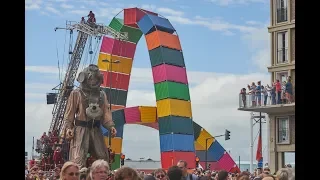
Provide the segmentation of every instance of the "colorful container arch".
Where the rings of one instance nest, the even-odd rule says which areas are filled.
[[[190,168],[195,167],[195,157],[197,156],[203,160],[204,144],[206,137],[211,137],[209,133],[198,125],[192,119],[192,113],[188,82],[183,54],[179,39],[174,28],[168,19],[161,17],[156,13],[137,8],[124,9],[124,19],[114,17],[108,26],[119,32],[128,32],[128,41],[122,41],[108,37],[103,37],[98,60],[98,66],[104,77],[102,88],[112,102],[113,117],[118,131],[117,137],[112,139],[112,147],[116,154],[116,162],[112,164],[112,169],[120,168],[120,155],[122,148],[123,128],[124,124],[139,124],[151,127],[159,130],[162,165],[163,169],[171,166],[181,159],[187,160]],[[152,70],[157,104],[157,108],[143,106],[126,108],[127,97],[132,67],[136,46],[143,34],[147,43]],[[212,139],[208,144],[208,160],[213,165],[210,167],[219,167],[229,170],[236,167],[235,163],[216,140]],[[106,129],[102,128],[105,138],[106,143],[108,143],[108,133]],[[107,63],[102,61],[106,59],[112,62],[119,60],[121,63]]]

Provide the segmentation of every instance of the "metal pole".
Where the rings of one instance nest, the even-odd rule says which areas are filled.
[[[112,55],[110,55],[110,63],[109,61],[110,65],[110,69],[108,73],[110,73],[110,80],[109,95],[110,95],[109,98],[110,98],[109,101],[110,109],[110,113],[112,110],[112,106],[111,108],[112,104],[112,95],[111,91],[112,83],[112,63],[113,65],[112,59]],[[109,146],[111,149],[111,129],[109,129],[109,138],[108,136],[109,140]],[[108,75],[109,77],[109,74]]]
[[[259,118],[259,137],[261,134],[261,156],[262,154],[262,150],[263,152],[262,148],[263,150],[262,141],[262,115],[260,111]],[[263,168],[263,164],[262,162],[262,166]],[[260,140],[260,137],[259,138]]]
[[[240,154],[239,157],[239,170],[241,166],[240,161]],[[240,171],[241,171],[241,170],[240,169]]]
[[[265,119],[266,117],[266,121],[267,131],[266,129],[267,133],[266,131],[267,135],[266,134],[267,138],[267,145],[266,149],[267,147],[267,152],[266,153],[267,157],[265,158],[268,164],[269,164],[270,161],[269,156],[269,150],[270,136],[269,137],[270,131],[269,133],[270,129],[270,126],[269,128],[270,122],[269,121],[269,117],[266,113],[265,115],[266,115]]]
[[[250,173],[253,173],[253,112],[251,112],[250,125]]]
[[[34,138],[33,136],[33,141],[32,150],[31,159],[33,159],[34,155]]]
[[[205,155],[205,171],[207,168],[207,151],[208,153],[207,146],[208,137],[205,142],[206,142],[205,147],[206,148]]]

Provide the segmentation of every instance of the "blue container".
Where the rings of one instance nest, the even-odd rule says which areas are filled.
[[[205,155],[206,151],[204,150],[197,150],[196,153],[197,157],[199,158],[201,162],[205,162],[206,160]],[[208,152],[207,155],[207,162],[213,162],[215,158]]]
[[[123,138],[123,132],[124,126],[122,126],[124,125],[120,126],[116,127],[118,126],[115,127],[117,131],[117,133],[115,137],[118,137]],[[101,127],[101,131],[102,129],[103,136],[108,136],[109,134],[107,129],[102,126]]]
[[[175,30],[171,23],[170,24],[169,20],[161,17],[149,14],[146,14],[143,18],[142,17],[138,23],[137,21],[137,24],[140,29],[143,33],[145,35],[146,35],[156,30],[158,30],[170,33],[171,34],[175,32]]]
[[[224,154],[225,150],[216,139],[209,148],[208,150],[208,154],[209,154],[213,157],[213,161],[219,161]]]
[[[194,152],[194,139],[193,135],[174,134],[166,134],[164,135],[160,135],[160,148],[161,152],[177,151],[190,152]]]

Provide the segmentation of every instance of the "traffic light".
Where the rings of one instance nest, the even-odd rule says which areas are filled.
[[[125,155],[123,154],[122,153],[120,157],[121,161],[121,166],[125,165],[124,164]]]
[[[225,140],[229,140],[230,138],[230,130],[229,132],[226,128],[225,133]]]
[[[200,160],[197,156],[195,160],[196,160],[196,168],[199,168],[199,162]]]

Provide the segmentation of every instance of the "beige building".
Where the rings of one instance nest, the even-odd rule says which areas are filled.
[[[294,98],[295,76],[295,0],[270,0],[270,12],[271,24],[268,30],[270,34],[271,48],[271,67],[266,67],[271,75],[271,81],[274,82],[279,79],[280,82],[287,81],[288,76],[291,76],[293,87],[293,96]],[[249,99],[251,95],[247,95],[247,104],[245,108],[240,99],[240,106],[238,110],[267,113],[269,117],[269,143],[269,157],[268,161],[271,171],[274,172],[280,168],[284,167],[285,160],[284,152],[295,152],[295,105],[294,101],[289,103],[285,102],[282,104],[277,104],[273,105],[269,101],[271,101],[268,96],[268,101],[267,106],[256,106],[252,107],[251,100]]]

